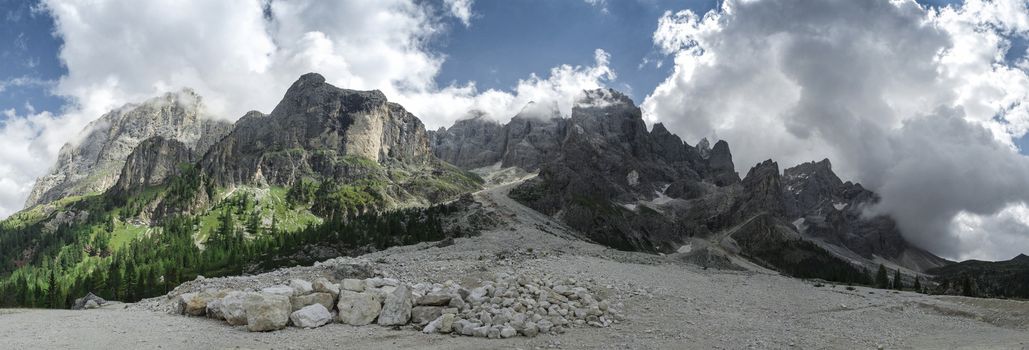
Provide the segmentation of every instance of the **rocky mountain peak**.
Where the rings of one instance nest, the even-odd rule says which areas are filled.
[[[712,175],[712,179],[715,184],[719,186],[725,186],[740,182],[739,174],[735,171],[735,167],[732,158],[728,143],[724,140],[718,140],[710,151],[707,158],[709,170]],[[778,171],[776,166],[776,172]]]
[[[56,163],[49,174],[38,179],[26,203],[27,207],[50,202],[63,197],[105,191],[116,183],[126,158],[142,141],[157,136],[179,141],[188,147],[194,156],[202,155],[213,144],[226,134],[231,126],[228,122],[208,118],[203,99],[190,88],[158,96],[137,104],[127,104],[111,111],[87,125],[77,138],[78,142],[69,143],[62,147]]]
[[[159,136],[155,136],[145,140],[130,153],[125,162],[117,183],[112,189],[120,193],[128,193],[148,187],[162,184],[168,179],[180,173],[182,166],[192,164],[194,157],[187,145],[180,141]]]
[[[703,159],[709,159],[711,151],[710,144],[709,140],[706,138],[702,138],[695,147]]]
[[[421,121],[398,104],[389,102],[379,90],[365,91],[342,89],[326,83],[323,76],[308,72],[291,85],[278,105],[266,116],[252,111],[238,121],[233,131],[211,150],[201,163],[208,175],[220,185],[258,183],[290,184],[300,176],[311,175],[336,178],[339,171],[347,171],[346,160],[356,157],[384,164],[392,162],[423,163],[431,158],[428,136]]]
[[[770,160],[766,160],[752,167],[742,181],[744,191],[737,213],[739,220],[764,211],[770,214],[779,216],[784,214],[785,210],[782,203],[782,193],[781,178],[777,162]]]

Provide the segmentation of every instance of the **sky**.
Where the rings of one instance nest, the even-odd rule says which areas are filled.
[[[643,110],[647,123],[661,122],[691,145],[703,138],[728,140],[740,172],[769,157],[784,167],[830,157],[838,174],[879,192],[883,200],[866,212],[894,215],[908,240],[946,258],[1001,260],[1029,251],[1029,112],[1028,10],[1026,0],[871,0],[867,1],[725,0],[383,0],[379,1],[179,0],[0,0],[0,172],[0,218],[20,210],[36,178],[47,173],[63,144],[74,140],[86,123],[119,106],[189,86],[203,96],[209,117],[234,120],[250,110],[270,111],[292,81],[305,72],[317,71],[338,87],[380,90],[422,119],[430,129],[447,126],[475,111],[505,122],[530,101],[552,104],[567,116],[576,96],[584,89],[610,87],[628,94]]]

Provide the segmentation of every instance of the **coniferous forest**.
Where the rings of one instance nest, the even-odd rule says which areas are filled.
[[[77,199],[65,205],[63,219],[33,220],[32,216],[41,214],[29,210],[0,223],[0,259],[8,263],[0,267],[0,306],[66,308],[77,298],[91,292],[109,299],[129,302],[164,294],[178,285],[199,275],[210,277],[262,272],[281,267],[316,262],[302,251],[313,247],[328,248],[342,255],[383,249],[391,246],[438,240],[463,234],[444,230],[443,217],[456,210],[454,204],[384,211],[362,210],[345,199],[358,198],[362,207],[372,197],[349,186],[324,186],[300,181],[291,189],[272,188],[268,199],[261,203],[248,191],[229,196],[201,215],[179,214],[163,218],[155,228],[129,224],[150,198],[145,192],[119,198],[109,194]],[[199,182],[184,180],[185,174],[166,188],[169,197],[182,202],[190,200],[184,188],[195,187]],[[324,220],[312,215],[308,209],[311,202],[339,204]]]

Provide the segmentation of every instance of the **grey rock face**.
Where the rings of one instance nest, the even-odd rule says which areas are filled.
[[[89,124],[75,141],[62,146],[56,163],[49,174],[38,179],[26,203],[26,208],[49,202],[68,196],[106,191],[117,183],[127,157],[143,141],[155,136],[180,142],[190,149],[193,157],[198,158],[213,144],[228,132],[231,125],[227,122],[213,120],[206,117],[204,104],[197,94],[188,89],[175,93],[170,93],[146,101],[140,104],[128,104],[104,115]]]
[[[562,118],[556,109],[531,103],[503,126],[483,115],[459,121],[449,128],[443,128],[431,133],[433,153],[441,159],[465,169],[472,169],[501,163],[503,167],[517,167],[530,171],[536,171],[547,158],[559,149],[565,132],[566,120]]]
[[[804,163],[784,171],[782,189],[785,217],[796,221],[799,230],[807,236],[819,238],[831,244],[843,247],[867,259],[878,256],[915,271],[921,271],[945,265],[949,262],[911,245],[904,239],[892,218],[883,215],[872,217],[865,215],[865,209],[877,203],[879,199],[875,193],[864,188],[859,184],[844,182],[833,172],[830,161],[826,159],[821,161]]]
[[[482,167],[494,164],[502,158],[505,151],[505,135],[501,124],[482,115],[476,115],[471,118],[457,121],[453,126],[429,133],[431,147],[434,155],[447,162],[465,169],[470,169]]]
[[[283,99],[268,116],[252,111],[235,123],[235,129],[213,147],[201,161],[202,168],[216,184],[225,185],[260,183],[277,184],[291,184],[301,176],[312,175],[336,179],[351,178],[362,170],[349,165],[347,160],[358,158],[381,163],[397,162],[424,163],[432,158],[428,146],[428,137],[420,120],[399,105],[391,102],[379,91],[360,91],[341,89],[326,83],[323,77],[314,73],[304,75],[289,88]]]
[[[166,180],[179,174],[184,166],[191,166],[193,159],[192,151],[183,143],[177,140],[165,138],[161,136],[156,136],[145,140],[131,152],[126,159],[117,183],[113,188],[114,191],[127,194],[151,186],[163,184]]]
[[[703,182],[712,187],[717,174],[724,169],[710,170],[710,159],[704,159],[697,150],[666,130],[663,125],[655,125],[653,131],[648,131],[642,119],[642,113],[627,96],[611,90],[587,91],[577,102],[566,124],[564,137],[540,167],[540,176],[514,190],[511,194],[533,208],[549,215],[560,215],[560,219],[600,243],[621,249],[652,251],[673,251],[691,234],[689,228],[670,217],[653,210],[632,210],[618,204],[652,200],[669,194],[665,191],[680,181],[678,191],[685,192],[690,185]],[[721,155],[713,158],[716,166],[732,166],[727,145],[718,147]]]

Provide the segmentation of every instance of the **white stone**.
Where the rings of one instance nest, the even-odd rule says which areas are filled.
[[[337,304],[338,312],[338,317],[341,323],[358,326],[371,324],[379,316],[382,306],[377,296],[367,293],[360,293],[349,291],[342,291]]]
[[[261,289],[260,293],[279,295],[289,297],[294,295],[294,290],[292,287],[284,285],[277,285],[268,287]]]
[[[294,291],[293,295],[300,296],[312,293],[314,291],[312,283],[305,280],[299,279],[294,279],[290,280],[289,285]]]
[[[342,289],[357,292],[361,292],[365,291],[365,287],[366,285],[364,281],[357,279],[344,279],[341,284]]]
[[[402,325],[407,324],[411,317],[412,307],[413,303],[412,296],[409,290],[406,286],[402,285],[397,287],[394,291],[386,295],[378,320],[378,324],[384,326]]]
[[[261,331],[269,331],[285,328],[289,320],[291,305],[288,297],[281,295],[265,293],[254,293],[248,295],[244,302],[244,306],[247,319],[247,329],[252,332]]]
[[[312,304],[294,312],[289,316],[294,326],[302,328],[315,328],[326,324],[331,321],[332,316],[327,308],[320,304]]]

